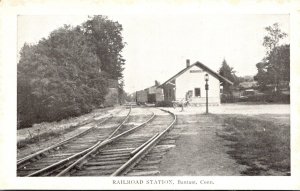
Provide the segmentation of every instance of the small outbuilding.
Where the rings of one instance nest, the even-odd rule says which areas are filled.
[[[208,101],[209,105],[220,105],[220,93],[221,95],[220,89],[223,83],[228,83],[232,85],[234,83],[229,80],[215,72],[203,64],[199,62],[192,64],[191,65],[189,60],[186,61],[186,67],[166,81],[156,88],[163,88],[164,101],[175,101],[188,100],[191,105],[197,106],[206,104],[206,96],[205,83],[206,85],[205,76],[207,73],[208,77],[208,83],[209,87],[208,94]]]

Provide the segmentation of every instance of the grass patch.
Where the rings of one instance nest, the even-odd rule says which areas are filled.
[[[17,142],[17,149],[22,149],[26,147],[31,144],[37,144],[42,142],[40,141],[45,141],[49,140],[53,138],[55,138],[64,134],[72,131],[79,126],[70,126],[70,127],[60,130],[54,130],[33,136]]]
[[[225,127],[222,131],[217,133],[217,135],[234,143],[227,146],[233,149],[227,153],[240,164],[250,167],[241,173],[244,175],[272,175],[276,174],[285,175],[290,175],[290,125],[276,122],[275,120],[266,120],[259,116],[252,117],[239,115],[222,115]]]

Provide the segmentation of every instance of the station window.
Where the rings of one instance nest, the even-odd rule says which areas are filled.
[[[201,92],[200,88],[195,88],[194,90],[195,94],[195,97],[201,97]]]

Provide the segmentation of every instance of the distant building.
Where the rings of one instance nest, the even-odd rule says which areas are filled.
[[[258,85],[257,81],[252,81],[248,82],[243,82],[239,83],[239,89],[242,90],[251,89],[259,87],[258,86]]]
[[[229,80],[220,75],[209,68],[203,64],[199,62],[190,65],[189,59],[187,60],[185,68],[179,72],[163,83],[157,88],[163,88],[164,100],[167,101],[183,100],[190,99],[190,104],[196,106],[200,105],[204,105],[206,102],[206,95],[204,74],[208,74],[209,78],[208,85],[209,83],[208,97],[208,101],[210,105],[220,105],[220,83],[228,83],[232,85],[233,83]]]

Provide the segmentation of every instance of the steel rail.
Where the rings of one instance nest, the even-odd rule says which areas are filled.
[[[120,125],[119,123],[119,126],[105,139],[109,139],[115,135],[115,134],[123,125],[128,119],[129,117],[130,112],[131,114],[132,106],[130,106],[130,109],[126,117]]]
[[[160,134],[158,133],[157,133],[147,141],[135,149],[131,152],[130,153],[131,158],[133,156],[137,153],[142,149],[150,142],[156,137]]]
[[[151,121],[155,116],[155,115],[152,111],[152,116],[147,120],[141,124],[122,133],[116,136],[109,139],[107,139],[97,145],[93,148],[87,153],[76,161],[69,166],[58,174],[55,176],[62,176],[66,174],[77,165],[78,165],[82,162],[88,157],[94,153],[98,151],[102,148],[120,138],[128,134],[133,132],[139,128],[143,126],[147,123]]]
[[[26,176],[27,177],[36,176],[42,173],[51,169],[57,169],[59,165],[64,164],[71,161],[72,160],[85,154],[91,150],[95,147],[102,142],[103,142],[103,140],[99,140],[97,143],[90,147],[71,156],[61,160],[55,163],[44,168],[34,172]],[[129,111],[126,116],[124,120],[122,121],[121,125],[118,125],[117,128],[119,128],[127,121],[129,116],[131,112],[131,106],[129,110]],[[111,134],[109,135],[113,135],[115,132],[115,131]],[[93,126],[92,128],[94,128]]]
[[[18,160],[17,163],[18,166],[37,156],[38,156],[48,151],[58,147],[64,144],[69,142],[74,139],[79,137],[84,134],[87,133],[95,127],[91,127],[71,137],[51,146],[36,152]],[[112,118],[112,117],[111,113],[107,118],[100,122],[99,124],[101,124],[108,120],[108,119]]]
[[[152,149],[160,140],[174,125],[177,119],[177,116],[173,113],[169,111],[162,109],[160,110],[170,113],[174,118],[174,119],[168,127],[162,132],[158,135],[153,136],[152,138],[147,141],[149,143],[147,144],[142,144],[144,145],[143,148],[140,148],[139,146],[139,151],[131,158],[118,169],[110,176],[118,176],[123,175],[127,173]]]

